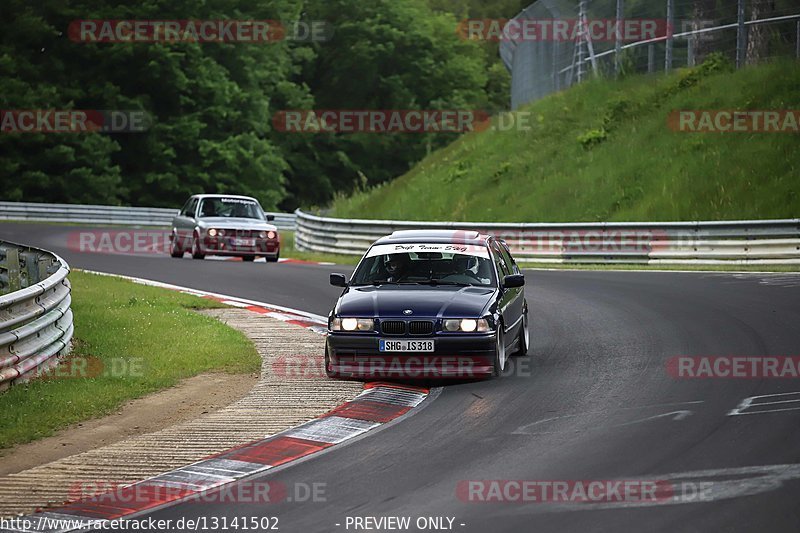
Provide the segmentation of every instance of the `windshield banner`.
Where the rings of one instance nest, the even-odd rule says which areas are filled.
[[[367,257],[371,257],[379,255],[385,255],[401,253],[426,253],[435,252],[451,254],[458,254],[489,258],[488,249],[484,246],[477,246],[469,244],[437,243],[413,244],[415,243],[405,243],[403,244],[386,244],[373,246],[368,252]]]

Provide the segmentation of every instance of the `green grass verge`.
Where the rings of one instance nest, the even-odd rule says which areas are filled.
[[[532,128],[528,131],[487,131],[468,134],[441,150],[436,151],[403,176],[384,185],[334,202],[332,215],[337,217],[422,220],[554,222],[587,221],[657,221],[792,218],[800,216],[800,152],[797,133],[687,133],[671,131],[666,122],[671,110],[759,109],[800,109],[800,62],[786,61],[733,71],[724,62],[714,61],[692,69],[683,69],[667,75],[636,76],[620,80],[593,80],[549,96],[522,109],[530,113]]]
[[[51,435],[56,431],[72,424],[111,413],[125,402],[175,385],[181,380],[204,372],[253,373],[260,370],[260,358],[253,344],[241,333],[212,318],[195,313],[191,309],[222,307],[217,302],[115,278],[74,271],[70,274],[75,328],[74,349],[59,368],[78,368],[77,377],[49,377],[12,387],[0,395],[0,449]],[[106,369],[98,377],[85,377],[102,367]],[[82,361],[88,361],[85,373]]]

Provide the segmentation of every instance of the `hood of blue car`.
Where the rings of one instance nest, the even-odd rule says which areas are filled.
[[[335,312],[338,316],[369,317],[385,318],[389,317],[418,318],[436,318],[449,317],[458,318],[481,317],[486,311],[497,289],[490,287],[429,286],[421,285],[406,286],[385,285],[377,287],[352,287],[347,289],[339,299]],[[411,309],[411,314],[403,313]]]

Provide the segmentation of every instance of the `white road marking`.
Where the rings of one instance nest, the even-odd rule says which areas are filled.
[[[783,488],[785,483],[800,479],[800,464],[767,465],[725,468],[643,476],[629,475],[619,479],[649,480],[671,484],[674,494],[647,501],[619,501],[588,503],[551,503],[537,502],[506,509],[507,514],[522,514],[527,515],[537,512],[556,512],[651,507],[692,503],[704,503],[756,495]]]
[[[671,419],[675,421],[680,421],[690,416],[694,413],[689,410],[679,410],[666,413],[660,414],[621,424],[616,425],[610,427],[621,427],[635,424],[666,417],[671,417]]]
[[[519,427],[510,434],[517,435],[526,435],[553,434],[558,432],[540,431],[530,432],[535,426],[562,419],[573,418],[602,414],[608,414],[620,411],[638,410],[652,408],[657,408],[673,406],[702,404],[705,401],[692,401],[624,407],[613,410],[584,412],[557,416],[536,421]],[[608,428],[629,426],[634,424],[665,417],[672,417],[672,421],[679,421],[684,419],[693,414],[693,411],[687,410],[676,410],[628,422],[613,424],[606,426]]]
[[[742,400],[737,407],[728,412],[728,416],[749,415],[756,414],[780,412],[800,410],[800,392],[789,392],[785,393],[780,393],[748,397]],[[757,408],[761,406],[781,405],[784,404],[797,404],[796,407],[760,410],[752,410],[748,412],[746,410],[750,408]],[[756,402],[756,400],[765,398],[769,399],[784,398],[788,396],[798,396],[794,399],[783,399],[772,401],[766,401]]]

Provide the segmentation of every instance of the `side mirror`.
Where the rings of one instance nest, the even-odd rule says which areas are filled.
[[[330,276],[330,284],[334,286],[343,287],[347,287],[347,279],[343,274],[333,273]]]
[[[273,214],[266,214],[266,219],[269,223],[270,222],[274,221],[275,217]]]
[[[508,275],[503,278],[503,282],[502,284],[504,288],[516,288],[524,286],[525,282],[524,275],[520,274],[515,274],[513,275]]]

